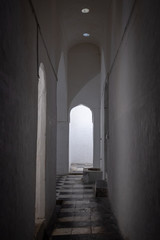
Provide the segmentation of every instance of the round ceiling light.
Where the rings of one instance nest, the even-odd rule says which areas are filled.
[[[87,8],[83,8],[81,11],[81,12],[87,14],[85,13],[89,13],[90,10]]]
[[[88,33],[83,33],[84,38],[85,37],[89,37],[91,35]]]

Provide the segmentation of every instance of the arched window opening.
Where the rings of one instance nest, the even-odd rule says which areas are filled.
[[[35,210],[35,223],[37,224],[42,222],[45,218],[45,165],[46,145],[46,84],[44,67],[42,63],[41,63],[39,68],[39,72],[38,93],[38,109],[37,130],[37,144],[36,165],[36,191]]]
[[[89,108],[82,105],[73,108],[70,113],[70,117],[69,136],[69,171],[72,172],[80,172],[82,171],[84,167],[92,167],[93,165],[93,129],[92,112]]]

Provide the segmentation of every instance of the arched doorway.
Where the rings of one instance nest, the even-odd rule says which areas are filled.
[[[72,172],[81,172],[83,169],[83,167],[92,167],[93,165],[93,129],[92,112],[89,108],[83,105],[80,105],[73,108],[70,113],[70,117],[69,136],[69,171]]]
[[[36,191],[35,210],[35,224],[39,223],[45,219],[45,163],[46,143],[46,83],[44,66],[41,62],[39,69],[39,73],[38,92],[38,109],[37,130],[37,144],[36,165]]]

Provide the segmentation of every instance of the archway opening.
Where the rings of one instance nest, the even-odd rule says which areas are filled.
[[[93,129],[92,112],[88,107],[81,105],[78,106],[73,108],[70,113],[70,117],[69,136],[69,171],[72,172],[80,172],[82,171],[84,167],[92,167],[93,165]]]
[[[45,165],[46,145],[46,89],[45,72],[43,64],[40,64],[39,72],[38,93],[38,109],[37,130],[37,143],[36,164],[36,187],[35,208],[35,222],[36,224],[40,224],[45,218]]]

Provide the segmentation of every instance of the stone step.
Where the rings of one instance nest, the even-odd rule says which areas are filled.
[[[95,196],[98,197],[107,197],[108,193],[107,195],[107,182],[104,180],[97,180],[95,184]]]

